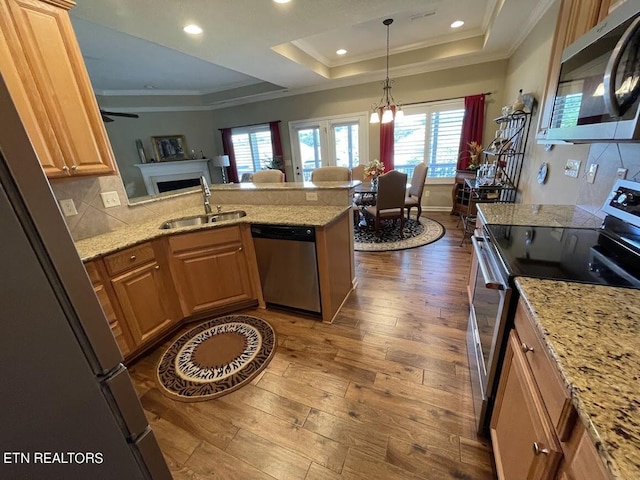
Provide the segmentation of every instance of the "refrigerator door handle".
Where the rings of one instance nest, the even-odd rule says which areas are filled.
[[[126,435],[133,441],[138,437],[144,433],[148,426],[147,420],[127,369],[123,364],[119,364],[107,377],[102,380],[102,386],[105,391],[105,395],[116,417],[121,420],[121,424]]]

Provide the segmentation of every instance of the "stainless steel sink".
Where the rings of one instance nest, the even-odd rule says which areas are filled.
[[[237,211],[224,212],[213,214],[201,215],[190,217],[181,218],[169,220],[163,223],[160,228],[163,229],[168,229],[200,225],[241,218],[246,216],[246,212],[241,210]]]

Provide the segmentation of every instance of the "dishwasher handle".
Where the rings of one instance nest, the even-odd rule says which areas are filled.
[[[251,232],[253,238],[260,238],[282,240],[291,240],[305,242],[315,242],[315,227],[299,226],[269,225],[251,225]]]

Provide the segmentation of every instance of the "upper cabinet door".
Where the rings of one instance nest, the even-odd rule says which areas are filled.
[[[102,175],[115,173],[115,161],[87,73],[67,11],[74,3],[67,0],[0,0],[0,69],[45,172],[51,178],[78,175]]]

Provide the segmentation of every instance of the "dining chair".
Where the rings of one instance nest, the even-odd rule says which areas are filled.
[[[360,164],[355,166],[351,169],[351,176],[352,180],[356,180],[363,181],[365,180],[365,173],[364,175],[365,166],[364,164]]]
[[[281,183],[285,181],[285,176],[283,172],[279,170],[275,169],[269,169],[267,170],[261,170],[254,173],[252,179],[253,183]]]
[[[310,179],[312,182],[335,181],[351,181],[351,172],[348,168],[344,167],[334,166],[327,166],[314,169],[311,173]]]
[[[417,221],[420,217],[422,211],[421,202],[428,168],[424,162],[417,164],[414,168],[411,180],[411,185],[406,196],[404,205],[407,210],[407,221],[410,217],[410,211],[413,206],[417,207]]]
[[[378,182],[376,204],[372,206],[368,206],[363,209],[367,218],[367,222],[374,221],[376,235],[380,236],[381,224],[381,220],[393,220],[394,226],[396,220],[400,218],[401,236],[403,238],[404,220],[404,203],[406,190],[407,174],[394,170],[392,170],[378,177]]]

